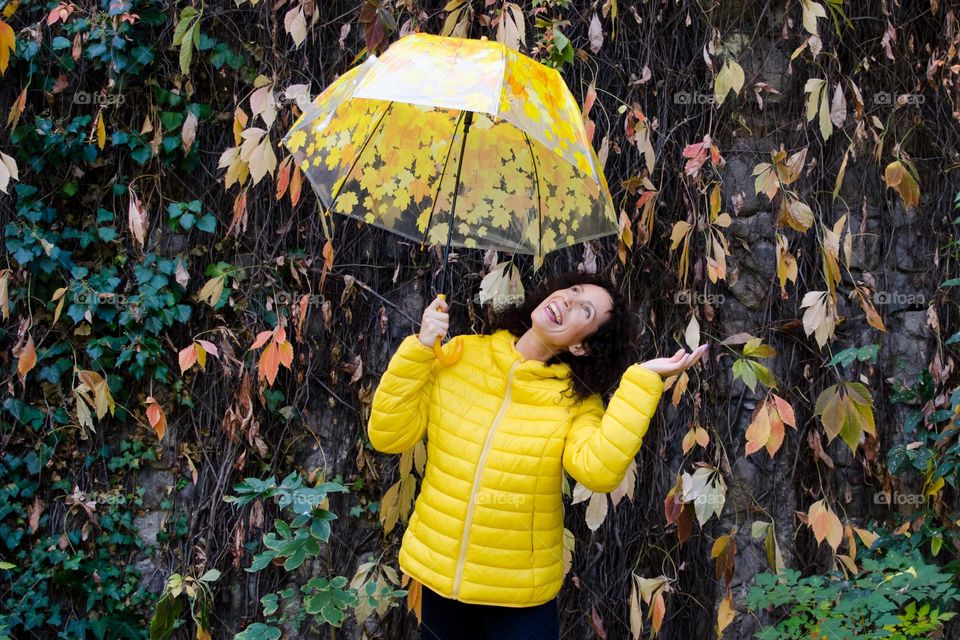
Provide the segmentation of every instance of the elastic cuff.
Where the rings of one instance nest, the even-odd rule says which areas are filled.
[[[627,373],[633,382],[651,391],[662,393],[664,381],[660,374],[637,363],[633,365],[629,368]]]
[[[419,334],[412,334],[405,338],[398,349],[398,351],[403,351],[405,355],[419,361],[427,361],[436,357],[433,348],[425,345],[419,340]]]

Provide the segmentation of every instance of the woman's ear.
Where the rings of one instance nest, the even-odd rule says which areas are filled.
[[[585,355],[590,352],[583,343],[578,343],[569,347],[568,350],[572,355],[580,357]]]

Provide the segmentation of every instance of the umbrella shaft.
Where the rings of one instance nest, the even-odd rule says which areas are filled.
[[[448,229],[447,240],[444,250],[438,292],[444,292],[444,287],[449,251],[451,245],[452,233],[454,222],[456,206],[465,151],[466,140],[472,123],[473,115],[473,111],[467,111],[465,115],[464,124],[464,128],[459,157],[454,180],[454,185]]]

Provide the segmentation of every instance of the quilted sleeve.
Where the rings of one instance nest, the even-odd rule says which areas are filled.
[[[564,467],[573,478],[594,492],[604,493],[614,490],[621,482],[631,462],[637,454],[663,391],[663,380],[659,374],[638,364],[628,367],[605,412],[600,396],[594,395],[583,401],[566,437],[563,459]]]
[[[368,436],[374,448],[385,453],[400,453],[412,447],[424,437],[427,427],[429,402],[433,386],[440,366],[434,354],[433,349],[422,344],[414,333],[404,339],[391,359],[374,394],[368,426]],[[463,337],[457,336],[443,346],[445,352],[451,343]]]

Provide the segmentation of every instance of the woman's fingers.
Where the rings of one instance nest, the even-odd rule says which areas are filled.
[[[438,339],[442,339],[446,334],[449,328],[449,316],[447,312],[448,308],[447,302],[438,296],[427,307],[424,311],[421,320],[420,339],[423,344],[430,346]]]

